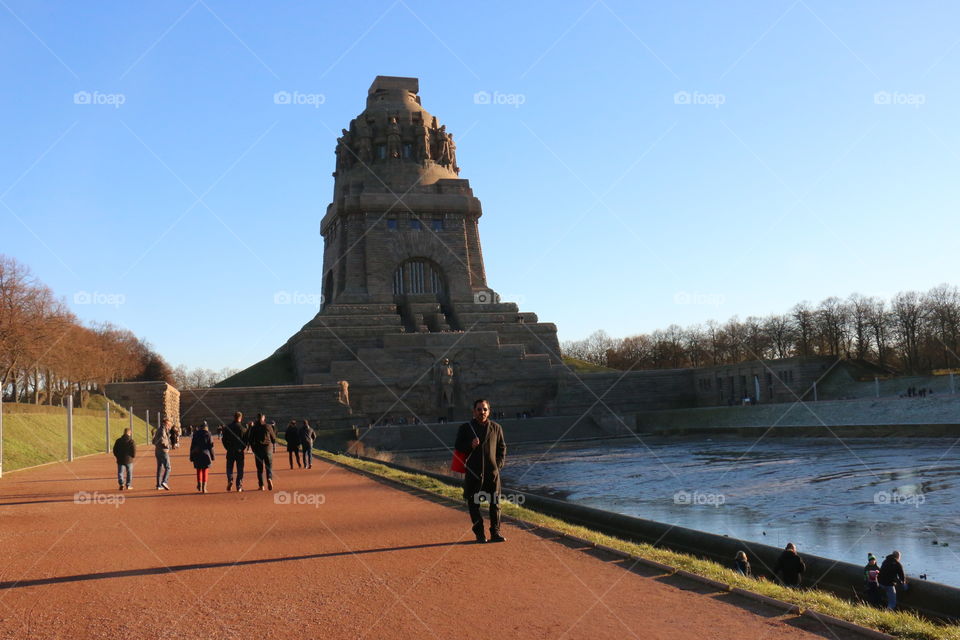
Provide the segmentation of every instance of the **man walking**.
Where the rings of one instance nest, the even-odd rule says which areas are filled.
[[[136,445],[132,437],[130,428],[125,428],[123,435],[116,440],[113,446],[113,453],[116,458],[119,490],[128,490],[132,489],[132,478],[133,464],[136,453]]]
[[[292,471],[293,467],[294,455],[296,458],[297,467],[301,468],[300,450],[301,446],[300,437],[300,430],[295,419],[290,421],[285,432],[285,438],[286,442],[290,468]]]
[[[170,490],[167,482],[170,475],[171,467],[169,455],[169,451],[171,447],[170,426],[170,419],[164,419],[161,426],[154,435],[152,443],[155,447],[155,454],[157,466],[156,471],[156,490]]]
[[[490,542],[504,542],[505,538],[500,534],[500,472],[504,464],[506,450],[502,427],[497,423],[490,420],[490,403],[485,399],[476,399],[473,404],[473,419],[459,427],[455,445],[456,450],[465,456],[464,498],[467,504],[472,524],[472,528],[478,543],[488,542],[484,535],[484,525],[480,507],[481,503],[488,502],[490,515]]]
[[[271,425],[266,423],[266,418],[262,413],[258,413],[256,423],[249,429],[248,439],[255,458],[259,489],[264,490],[264,469],[266,473],[267,488],[273,491],[273,474],[272,470],[273,462],[273,447],[277,441],[276,433]]]
[[[236,468],[236,486],[237,492],[242,492],[245,461],[245,450],[248,446],[248,429],[242,422],[243,414],[239,411],[234,414],[234,421],[225,427],[221,441],[226,451],[226,472],[228,483],[226,489],[229,493],[233,489],[234,467]]]
[[[312,450],[315,437],[315,433],[307,419],[303,419],[303,424],[300,429],[300,438],[303,454],[303,466],[307,469],[312,469]]]

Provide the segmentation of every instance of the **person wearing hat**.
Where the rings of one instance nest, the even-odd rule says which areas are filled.
[[[868,561],[864,568],[864,576],[866,595],[866,599],[871,605],[878,606],[881,604],[881,592],[878,580],[880,569],[876,558],[872,553],[868,553]]]

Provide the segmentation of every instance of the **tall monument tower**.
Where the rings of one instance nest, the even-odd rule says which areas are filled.
[[[377,76],[368,92],[366,107],[337,138],[334,193],[321,224],[324,245],[322,279],[323,304],[318,314],[270,358],[285,360],[295,385],[334,385],[347,380],[352,410],[373,417],[392,412],[406,416],[412,411],[431,417],[455,407],[465,408],[475,396],[488,395],[504,410],[543,410],[557,394],[559,351],[555,324],[539,323],[535,313],[520,312],[515,303],[503,302],[487,284],[479,233],[481,205],[459,170],[453,133],[422,107],[417,78]]]

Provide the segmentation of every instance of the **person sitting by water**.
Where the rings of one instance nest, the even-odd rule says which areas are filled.
[[[736,553],[735,560],[735,570],[744,576],[749,577],[753,577],[750,563],[746,554],[744,551],[741,550]]]
[[[780,556],[774,568],[774,573],[780,576],[784,585],[794,587],[800,587],[802,575],[805,570],[805,564],[798,554],[794,543],[789,542]]]

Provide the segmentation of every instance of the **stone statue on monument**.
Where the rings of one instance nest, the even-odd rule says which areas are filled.
[[[448,358],[444,358],[437,366],[437,379],[439,386],[440,407],[451,408],[454,406],[454,369]]]
[[[349,414],[352,414],[352,409],[350,405],[349,392],[349,383],[345,380],[338,381],[339,389],[337,395],[337,402],[342,405],[346,406]]]
[[[387,134],[387,158],[401,160],[401,133],[397,118],[396,116],[391,116],[390,119]]]

